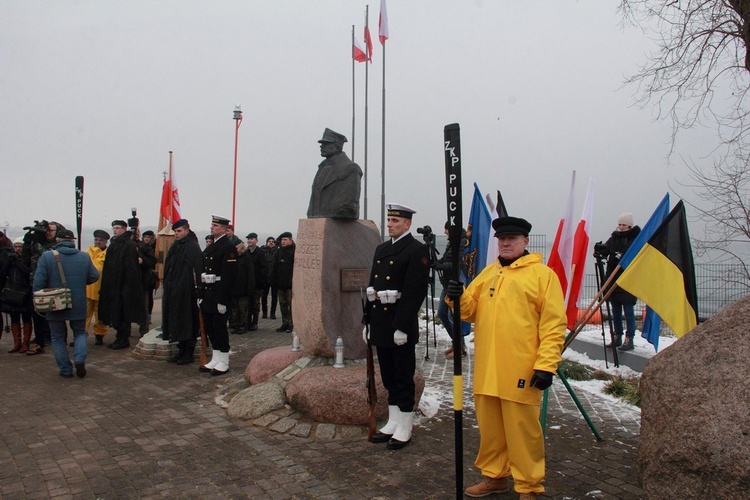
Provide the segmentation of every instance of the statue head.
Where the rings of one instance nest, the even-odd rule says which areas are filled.
[[[329,158],[342,151],[344,142],[347,142],[347,138],[343,135],[336,132],[326,127],[322,138],[318,141],[320,145],[321,156]]]

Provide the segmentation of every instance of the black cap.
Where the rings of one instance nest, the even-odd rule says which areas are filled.
[[[205,238],[206,241],[214,241],[214,236],[209,234]]]
[[[279,239],[286,238],[292,238],[292,233],[287,231],[280,234]]]
[[[123,220],[113,220],[111,224],[112,227],[117,226],[119,226],[127,228],[128,226],[128,224]]]
[[[532,226],[529,222],[521,218],[513,217],[507,216],[509,217],[500,217],[492,221],[492,226],[495,231],[494,236],[505,235],[519,235],[528,236]]]
[[[63,230],[58,230],[57,233],[56,237],[59,239],[64,240],[75,240],[76,238],[72,231],[67,229],[61,229]]]
[[[180,227],[189,226],[188,220],[183,218],[176,221],[172,224],[172,230],[176,229]]]
[[[111,238],[110,234],[103,230],[96,230],[92,233],[95,238],[99,238],[103,239],[108,240]]]
[[[248,239],[257,239],[258,237],[257,233],[253,232],[251,232],[245,237]]]
[[[142,236],[155,236],[155,235],[154,231],[150,230],[148,230],[144,232],[143,231]]]

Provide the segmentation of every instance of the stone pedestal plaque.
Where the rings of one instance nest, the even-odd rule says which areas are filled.
[[[297,233],[293,283],[293,299],[292,306],[294,325],[305,353],[318,356],[333,357],[336,339],[340,335],[344,342],[344,351],[346,359],[362,359],[366,354],[366,345],[362,339],[362,307],[360,290],[366,289],[375,249],[381,242],[377,228],[372,220],[347,220],[326,218],[300,219]]]

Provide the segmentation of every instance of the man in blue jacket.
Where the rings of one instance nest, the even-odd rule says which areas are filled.
[[[46,288],[63,288],[63,280],[57,264],[57,258],[61,262],[66,285],[71,290],[72,308],[50,312],[46,317],[50,327],[53,350],[60,376],[71,379],[74,365],[77,376],[83,378],[87,374],[85,366],[87,352],[86,331],[85,326],[87,310],[86,286],[98,280],[99,274],[87,253],[76,249],[74,243],[75,237],[71,230],[63,229],[57,233],[57,244],[53,250],[44,252],[40,258],[34,275],[33,290],[37,291]],[[74,337],[74,359],[71,365],[66,343],[67,330],[66,321],[70,324]]]

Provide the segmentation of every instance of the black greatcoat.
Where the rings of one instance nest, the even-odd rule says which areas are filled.
[[[379,347],[396,347],[392,337],[396,329],[408,334],[408,344],[415,345],[419,340],[418,313],[427,293],[429,270],[429,257],[427,247],[415,239],[410,233],[393,244],[390,240],[378,246],[375,252],[369,283],[376,291],[395,290],[401,293],[401,298],[394,304],[383,304],[378,301],[367,303],[370,319],[370,340],[372,345]]]
[[[197,286],[200,282],[200,276],[203,271],[203,261],[202,252],[195,234],[191,230],[186,237],[180,240],[175,240],[168,251],[165,261],[163,280],[162,319],[163,338],[172,342],[196,339],[199,334],[199,312],[197,302]]]
[[[217,305],[221,304],[228,307],[231,303],[238,267],[236,248],[227,236],[223,236],[204,249],[203,254],[204,273],[209,274],[214,274],[221,279],[213,284],[200,283],[202,287],[201,294],[202,301],[201,310],[206,314],[217,314]]]
[[[103,323],[117,328],[126,323],[136,323],[140,324],[146,321],[147,315],[143,292],[140,269],[138,261],[138,250],[129,230],[121,235],[113,238],[108,248],[102,271],[101,285],[98,310],[98,317]]]

